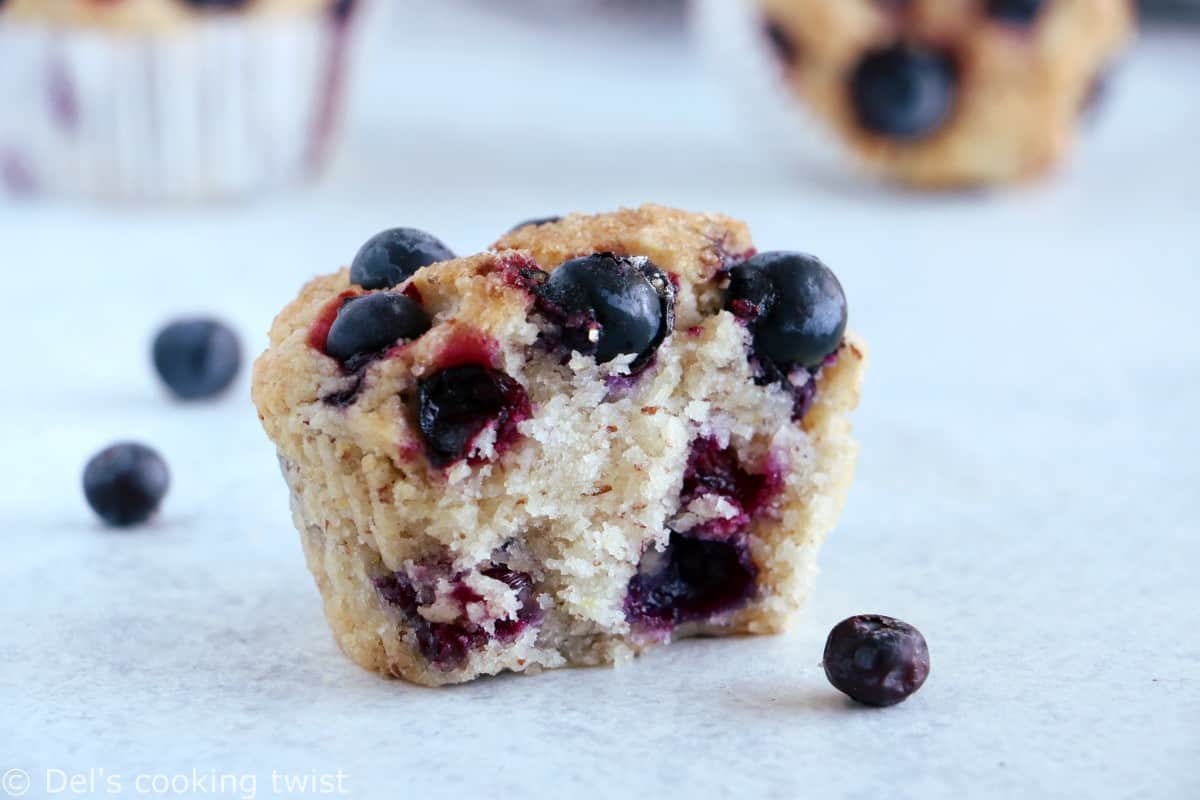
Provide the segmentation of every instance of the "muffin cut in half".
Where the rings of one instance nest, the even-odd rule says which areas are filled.
[[[502,671],[610,663],[686,635],[779,632],[806,597],[819,544],[836,522],[852,477],[856,451],[847,416],[857,402],[865,361],[864,344],[845,332],[845,299],[834,275],[818,259],[795,253],[756,253],[745,225],[725,217],[648,206],[601,215],[577,215],[517,228],[481,255],[438,262],[374,291],[351,282],[360,266],[311,281],[276,320],[254,374],[253,395],[267,433],[277,446],[309,566],[322,594],[327,617],[345,654],[368,669],[427,685],[455,683]]]

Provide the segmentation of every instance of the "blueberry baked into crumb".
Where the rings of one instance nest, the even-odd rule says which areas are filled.
[[[1019,180],[1044,173],[1064,156],[1099,84],[1130,35],[1134,22],[1134,4],[1127,0],[755,0],[757,39],[779,85],[792,96],[778,95],[789,108],[795,98],[831,128],[856,155],[882,175],[906,184],[930,188],[971,186]],[[724,6],[716,0],[710,5],[728,14],[737,4]]]
[[[253,394],[263,426],[276,445],[308,564],[323,596],[326,616],[345,654],[368,669],[427,685],[450,684],[500,672],[612,663],[684,636],[779,632],[806,599],[820,543],[836,522],[852,477],[856,452],[848,417],[856,404],[866,359],[863,343],[846,330],[846,296],[830,269],[811,255],[787,252],[757,253],[744,224],[725,217],[648,206],[606,214],[565,216],[516,227],[481,255],[444,259],[377,281],[390,268],[346,269],[310,282],[276,320],[254,371]],[[409,231],[403,241],[427,241]]]

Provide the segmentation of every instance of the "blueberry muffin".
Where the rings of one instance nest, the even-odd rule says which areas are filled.
[[[106,201],[205,201],[241,196],[315,176],[327,161],[338,126],[356,0],[0,0],[0,106],[0,188],[91,197]]]
[[[885,176],[919,187],[955,187],[1015,181],[1044,173],[1068,151],[1078,122],[1132,29],[1134,12],[1130,0],[756,0],[760,39],[786,89],[837,133],[863,161]]]
[[[815,257],[789,252],[756,253],[746,225],[728,218],[649,206],[607,214],[571,216],[519,226],[482,254],[458,259],[433,237],[404,228],[386,232],[366,244],[349,268],[311,281],[276,320],[254,372],[253,396],[266,432],[276,445],[307,560],[323,597],[326,616],[344,653],[365,668],[431,686],[503,672],[611,663],[687,635],[779,632],[806,598],[819,544],[837,521],[857,456],[848,417],[857,402],[866,357],[863,343],[846,332],[846,299],[834,274]]]
[[[48,20],[63,24],[117,28],[128,31],[158,29],[194,22],[203,17],[238,13],[251,14],[299,14],[325,10],[335,4],[335,0],[2,0],[0,9],[14,18]]]

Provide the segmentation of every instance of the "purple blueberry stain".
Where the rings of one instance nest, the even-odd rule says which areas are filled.
[[[686,508],[692,501],[705,496],[721,497],[736,511],[732,517],[707,521],[697,530],[683,532],[710,537],[728,537],[745,532],[753,518],[775,497],[783,484],[779,470],[770,468],[764,473],[752,473],[745,470],[732,446],[722,446],[715,438],[703,437],[693,442],[685,470],[680,499],[681,507]]]
[[[492,565],[480,570],[480,574],[506,584],[517,595],[518,609],[514,618],[493,620],[493,634],[468,618],[465,611],[468,605],[483,601],[482,595],[465,583],[467,572],[450,575],[450,596],[464,611],[452,622],[432,622],[419,613],[419,609],[435,602],[437,584],[447,576],[448,569],[444,567],[415,568],[412,573],[396,572],[375,579],[375,587],[382,600],[402,615],[414,633],[418,650],[422,656],[437,668],[448,671],[464,666],[471,652],[483,648],[490,640],[512,643],[524,630],[541,622],[543,613],[536,600],[532,577],[526,573],[514,571],[503,565]]]
[[[24,155],[12,150],[0,150],[0,182],[6,189],[14,194],[22,195],[31,194],[37,190],[37,180],[31,163]]]
[[[73,76],[68,66],[59,58],[55,58],[50,63],[47,75],[47,94],[51,118],[58,127],[69,134],[75,134],[78,130],[80,118],[79,99]]]
[[[505,566],[494,566],[481,571],[485,576],[505,583],[516,595],[519,606],[516,618],[497,620],[494,628],[496,637],[503,642],[512,642],[528,627],[540,623],[544,615],[536,600],[532,577],[527,573],[514,571]]]
[[[630,581],[625,601],[625,617],[638,629],[665,633],[681,623],[704,620],[732,611],[744,604],[754,593],[757,570],[750,557],[744,536],[734,540],[718,541],[692,537],[672,532],[664,550],[648,550],[643,556],[638,571]]]
[[[746,471],[732,446],[723,446],[713,437],[702,437],[693,442],[680,493],[680,508],[701,497],[723,498],[735,512],[729,517],[705,521],[687,530],[670,532],[665,550],[650,549],[644,552],[637,572],[630,581],[624,604],[626,617],[636,630],[665,633],[682,623],[709,620],[736,610],[752,598],[756,589],[757,569],[749,552],[748,531],[753,519],[766,508],[782,487],[781,471],[769,465],[764,473]]]
[[[364,388],[366,378],[365,367],[349,376],[343,386],[322,396],[323,403],[334,408],[345,409],[354,405]]]

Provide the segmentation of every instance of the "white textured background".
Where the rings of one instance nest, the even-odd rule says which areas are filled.
[[[25,768],[42,797],[45,769],[103,769],[130,785],[136,773],[253,773],[257,797],[270,797],[270,770],[344,772],[352,796],[398,798],[540,797],[1200,798],[1200,499],[1200,225],[1200,88],[1200,37],[1161,31],[1146,36],[1125,63],[1108,116],[1058,182],[1012,193],[922,197],[845,181],[806,185],[766,156],[691,52],[663,30],[540,28],[462,10],[446,19],[427,3],[374,40],[376,63],[357,96],[347,151],[325,184],[261,203],[194,210],[116,209],[0,200],[2,386],[0,409],[0,769]],[[853,325],[871,341],[873,362],[857,423],[864,454],[845,520],[826,546],[817,600],[792,634],[774,639],[687,642],[618,670],[567,671],[431,691],[374,678],[338,655],[287,516],[286,493],[242,382],[218,404],[184,408],[166,401],[148,366],[149,336],[176,312],[215,311],[238,325],[251,355],[263,347],[268,320],[308,276],[345,263],[368,234],[397,223],[430,229],[464,253],[482,247],[518,219],[566,210],[598,210],[647,200],[727,212],[751,221],[760,247],[811,249],[835,267],[849,292]],[[825,632],[840,618],[856,612],[886,612],[914,622],[930,640],[933,674],[919,695],[890,711],[854,709],[827,685],[818,664]],[[162,449],[175,479],[161,518],[145,531],[110,533],[93,520],[77,484],[84,460],[103,444],[138,437]]]

